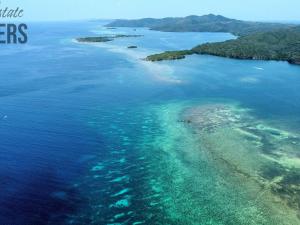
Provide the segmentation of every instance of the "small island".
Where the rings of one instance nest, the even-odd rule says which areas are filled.
[[[144,35],[132,35],[116,34],[118,35],[106,36],[91,37],[87,37],[77,38],[75,39],[79,42],[86,43],[97,43],[113,41],[114,39],[121,38],[139,37],[141,37]]]
[[[155,61],[172,60],[176,60],[183,59],[188,55],[194,54],[194,52],[190,50],[184,50],[182,51],[168,51],[163,53],[151,55],[146,57],[145,59],[146,61],[150,61],[154,62]]]
[[[78,38],[76,39],[78,42],[89,43],[107,42],[111,41],[114,39],[107,37],[84,37],[82,38]]]
[[[126,48],[131,49],[136,49],[138,47],[136,46],[129,46]]]
[[[115,38],[123,38],[138,37],[143,37],[143,35],[130,35],[118,34],[112,37]]]

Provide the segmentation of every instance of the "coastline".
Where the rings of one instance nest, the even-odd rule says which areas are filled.
[[[157,19],[151,18],[147,18],[132,20],[116,20],[104,26],[115,27],[147,27],[151,30],[155,30],[163,32],[227,32],[237,36],[237,39],[223,42],[207,43],[199,45],[193,48],[182,51],[168,51],[159,54],[149,55],[145,60],[152,61],[173,60],[184,59],[186,55],[195,54],[205,54],[237,59],[262,60],[272,60],[285,61],[295,65],[300,65],[300,47],[299,43],[300,37],[300,26],[295,24],[283,23],[274,23],[254,22],[232,19],[219,15],[209,14],[201,16],[192,15],[185,17],[167,18]]]
[[[169,83],[175,84],[181,84],[184,82],[181,80],[176,78],[173,74],[174,72],[172,68],[168,65],[162,65],[156,64],[152,62],[143,60],[146,56],[148,54],[147,51],[145,53],[145,49],[141,48],[129,48],[126,46],[122,47],[108,43],[109,42],[80,42],[75,38],[76,39],[72,39],[72,42],[76,44],[83,44],[106,49],[109,51],[125,55],[128,59],[129,60],[135,64],[137,64],[143,66],[156,80]]]
[[[266,58],[246,57],[237,57],[211,53],[203,52],[199,53],[195,52],[192,50],[185,50],[181,51],[169,51],[161,53],[150,55],[147,56],[144,60],[153,62],[164,61],[168,61],[185,59],[187,57],[185,56],[194,55],[207,55],[225,58],[240,60],[252,60],[265,61],[269,61],[286,62],[292,65],[300,65],[300,61],[287,60],[279,59],[275,59],[269,58],[271,59]],[[184,53],[184,52],[188,52],[189,53]]]

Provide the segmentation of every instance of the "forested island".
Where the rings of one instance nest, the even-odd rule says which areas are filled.
[[[116,20],[106,25],[108,27],[147,27],[153,30],[168,32],[224,32],[231,33],[238,36],[247,35],[252,33],[269,31],[284,28],[291,27],[295,26],[291,24],[271,23],[245,21],[227,18],[223,16],[219,15],[209,14],[210,15],[198,16],[191,16],[180,18],[169,18],[157,19],[149,18],[134,20]]]
[[[91,37],[87,37],[77,38],[75,39],[79,42],[88,43],[95,43],[106,42],[113,41],[115,39],[119,38],[136,37],[140,37],[144,35],[132,35],[116,34],[118,35],[106,36]]]
[[[190,54],[206,54],[225,57],[231,58],[242,59],[267,60],[282,60],[294,64],[300,64],[300,27],[282,29],[266,32],[261,32],[240,37],[238,39],[215,43],[208,43],[197,46],[191,50],[183,51],[164,52],[164,53],[152,55],[147,57],[146,60],[153,61],[157,61],[175,59],[181,59]]]
[[[184,50],[180,51],[167,51],[163,53],[151,55],[149,56],[144,60],[149,61],[158,61],[169,60],[173,60],[184,59],[186,55],[196,54],[191,50]]]
[[[117,20],[108,24],[107,27],[148,27],[153,30],[172,32],[228,32],[238,36],[237,39],[223,42],[213,43],[208,43],[197,46],[189,50],[177,51],[169,51],[162,53],[148,56],[146,60],[151,61],[172,60],[183,59],[186,55],[197,54],[207,54],[231,58],[242,59],[271,60],[282,60],[294,64],[300,64],[300,26],[293,24],[270,23],[242,21],[228,18],[218,15],[209,14],[202,16],[190,16],[182,18],[172,18],[154,19],[150,18],[135,20]]]
[[[113,40],[113,38],[107,37],[84,37],[83,38],[79,38],[75,39],[79,42],[95,43],[100,42],[108,42]]]
[[[278,60],[287,61],[293,64],[300,64],[300,26],[294,28],[282,29],[274,31],[258,33],[253,34],[236,39],[218,43],[209,43],[197,46],[191,50],[197,54],[207,54],[225,57],[241,59],[268,60]]]

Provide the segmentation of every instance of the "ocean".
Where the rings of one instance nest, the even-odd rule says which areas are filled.
[[[228,40],[236,37],[225,33],[173,33],[153,31],[143,28],[128,28],[106,29],[102,21],[78,21],[70,22],[29,23],[28,44],[1,46],[0,115],[0,224],[134,224],[299,224],[299,215],[300,157],[300,67],[286,62],[238,60],[204,55],[193,55],[177,61],[147,62],[143,60],[147,55],[164,51],[191,48],[202,43]],[[144,36],[119,38],[107,43],[87,44],[75,42],[76,37],[114,34],[136,34]],[[132,45],[137,45],[137,49],[127,49]]]

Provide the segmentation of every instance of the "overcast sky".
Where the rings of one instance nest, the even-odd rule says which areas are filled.
[[[24,9],[24,19],[29,20],[41,21],[48,20],[76,20],[100,18],[106,19],[125,18],[135,18],[154,17],[156,18],[174,16],[201,15],[212,13],[219,14],[232,18],[247,20],[300,20],[300,0],[80,0],[1,0],[0,9],[7,6],[11,8],[20,7]]]

